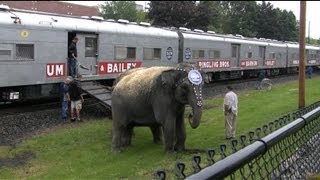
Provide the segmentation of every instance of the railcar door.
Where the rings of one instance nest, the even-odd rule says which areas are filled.
[[[266,50],[266,46],[259,46],[259,61],[263,63],[260,65],[265,66],[266,64],[265,58]]]
[[[76,34],[79,39],[79,41],[77,45],[78,56],[78,60],[81,66],[77,68],[80,75],[86,76],[97,75],[97,71],[98,71],[97,67],[98,49],[98,35],[96,34]]]
[[[233,63],[232,65],[231,63],[231,67],[240,67],[240,44],[231,44],[231,59]]]

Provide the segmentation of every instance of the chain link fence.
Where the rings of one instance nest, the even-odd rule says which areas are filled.
[[[254,180],[259,179],[304,179],[313,174],[320,173],[320,102],[317,102],[307,107],[290,114],[285,115],[274,121],[264,125],[260,128],[256,128],[255,132],[252,131],[248,133],[248,136],[244,135],[240,136],[239,140],[235,139],[230,141],[230,147],[224,144],[220,145],[219,149],[209,148],[206,153],[206,157],[202,157],[198,154],[193,155],[192,160],[192,166],[193,172],[186,173],[186,165],[182,162],[177,162],[175,166],[175,173],[176,179],[194,179],[198,180],[203,179],[250,179]],[[155,171],[155,179],[166,179],[167,173],[162,169]],[[200,162],[203,158],[207,162]]]

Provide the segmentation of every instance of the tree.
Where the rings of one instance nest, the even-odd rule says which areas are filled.
[[[206,3],[201,2],[195,7],[194,11],[193,16],[188,27],[190,28],[197,29],[201,29],[205,31],[209,30],[208,29],[208,25],[210,24],[212,18],[211,13],[212,15],[211,10]]]
[[[125,19],[131,21],[136,21],[139,17],[139,19],[143,19],[143,13],[137,11],[136,9],[136,5],[134,1],[106,1],[105,4],[104,4],[100,6],[102,10],[103,17],[106,19],[114,19],[116,20],[121,19]]]
[[[256,27],[257,17],[256,18],[257,10],[257,5],[255,1],[223,1],[222,4],[224,19],[225,19],[223,29],[224,33],[231,34],[241,34],[245,36],[255,36],[257,33]]]
[[[259,5],[257,29],[257,37],[260,37],[280,40],[285,41],[297,41],[298,39],[298,30],[296,26],[296,20],[295,16],[292,11],[281,10],[278,8],[274,9],[272,5],[270,3],[266,4],[264,0],[261,5]]]
[[[258,20],[257,25],[257,37],[260,38],[267,38],[276,39],[275,37],[275,33],[274,33],[276,30],[275,24],[277,24],[276,19],[277,21],[276,15],[276,11],[273,11],[273,7],[269,1],[267,4],[263,0],[261,5],[258,5],[258,9],[257,20]]]
[[[206,7],[207,9],[206,13],[207,13],[208,18],[203,18],[203,20],[207,20],[207,27],[206,29],[208,30],[217,32],[222,33],[222,28],[224,24],[224,20],[222,12],[221,1],[200,1],[198,11],[202,11],[201,9],[202,7]],[[205,29],[204,27],[203,29]]]
[[[309,40],[309,38],[306,38],[305,41],[306,42],[309,44],[314,45],[320,45],[320,39],[318,39],[318,40],[310,37],[310,42],[308,42]]]
[[[286,26],[286,32],[288,35],[288,40],[293,41],[298,41],[298,37],[299,31],[296,25],[296,18],[293,12],[292,11],[288,11],[290,12],[287,12],[287,16],[285,13],[284,16],[287,17]]]
[[[146,16],[146,13],[144,11],[140,10],[138,12],[137,10],[136,21],[137,22],[147,22],[148,20]]]
[[[195,1],[151,1],[149,5],[150,5],[149,12],[148,11],[147,17],[149,18],[153,25],[164,26],[185,27],[191,26],[190,25],[190,21],[191,23],[193,16],[194,11],[195,13],[196,4],[195,6]]]

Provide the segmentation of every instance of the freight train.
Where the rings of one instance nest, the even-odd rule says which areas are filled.
[[[101,17],[91,16],[93,17],[83,16],[79,17],[40,12],[13,9],[5,5],[0,5],[0,102],[13,101],[19,101],[58,96],[59,92],[59,85],[68,74],[68,46],[75,35],[81,40],[77,43],[78,55],[77,60],[88,69],[79,68],[79,73],[83,75],[82,81],[97,81],[103,84],[111,84],[118,75],[131,67],[174,66],[182,62],[198,64],[206,74],[209,81],[226,80],[237,78],[257,77],[257,72],[262,69],[266,70],[269,75],[278,75],[297,71],[299,63],[299,44],[295,42],[284,42],[268,39],[247,38],[240,35],[228,35],[220,34],[210,31],[205,32],[198,29],[193,30],[182,27],[178,28],[172,27],[156,27],[144,22],[138,23],[120,19],[116,21],[112,19],[105,20]],[[307,45],[305,65],[317,67],[320,63],[320,47]]]

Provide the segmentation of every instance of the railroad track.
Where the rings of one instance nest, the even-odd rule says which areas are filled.
[[[230,85],[233,86],[234,90],[237,92],[244,90],[252,90],[256,89],[256,84],[259,80],[256,78],[251,78],[249,79],[237,79],[226,81],[219,81],[207,84],[204,85],[203,90],[203,96],[205,99],[214,97],[219,96],[223,96],[225,93],[225,89],[226,85]],[[269,78],[274,86],[274,84],[277,84],[287,82],[293,80],[297,80],[299,75],[295,74],[291,74],[293,75],[283,75]],[[314,74],[314,76],[319,76],[319,74]]]
[[[25,113],[30,112],[35,112],[53,109],[56,109],[61,108],[61,104],[59,100],[55,99],[49,99],[48,102],[43,102],[43,101],[36,103],[37,102],[27,103],[22,103],[14,104],[16,103],[1,105],[0,108],[0,116],[12,115]],[[86,106],[91,106],[97,104],[98,104],[95,99],[90,97],[86,97],[85,100]]]

